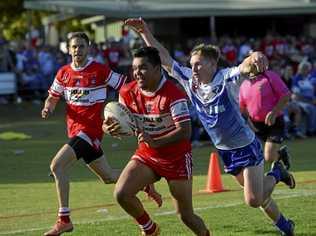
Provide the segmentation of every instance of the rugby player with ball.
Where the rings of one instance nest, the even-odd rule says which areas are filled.
[[[153,221],[144,208],[137,195],[144,187],[161,179],[165,178],[169,186],[169,189],[174,200],[176,211],[179,217],[186,226],[196,235],[203,236],[209,236],[210,233],[202,219],[194,213],[192,203],[192,158],[190,138],[191,134],[191,124],[189,111],[186,96],[175,84],[166,78],[162,71],[160,56],[156,48],[150,47],[145,47],[137,50],[134,55],[132,66],[134,81],[124,85],[120,90],[119,95],[119,102],[126,106],[136,119],[137,128],[136,133],[138,140],[138,146],[134,154],[129,162],[123,170],[116,184],[114,195],[117,201],[120,205],[131,217],[135,219],[141,230],[142,235],[152,236],[159,235],[160,229],[157,223]],[[112,117],[104,120],[103,127],[104,132],[117,136],[124,135],[125,128],[122,129],[122,122]]]

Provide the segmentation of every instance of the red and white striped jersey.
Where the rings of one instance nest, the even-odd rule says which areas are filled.
[[[175,124],[190,120],[190,116],[186,96],[174,83],[163,78],[157,90],[153,93],[143,91],[137,86],[137,82],[133,81],[123,86],[120,91],[120,102],[129,108],[129,109],[135,116],[139,125],[152,137],[159,137],[167,134],[175,129]],[[191,147],[190,140],[182,140],[178,142],[158,148],[153,148],[149,147],[143,143],[140,143],[135,154],[145,157],[152,157],[160,159],[170,158],[172,156],[184,156],[180,154],[186,153],[191,151]]]
[[[89,60],[87,64],[83,67],[78,69],[69,64],[64,66],[58,71],[53,83],[48,91],[51,96],[58,97],[63,96],[67,104],[66,111],[66,118],[68,131],[68,135],[70,138],[77,135],[80,131],[83,132],[93,139],[97,138],[97,139],[101,140],[103,134],[102,127],[102,114],[107,93],[106,87],[109,86],[117,90],[119,90],[126,80],[126,77],[112,71],[108,66]]]

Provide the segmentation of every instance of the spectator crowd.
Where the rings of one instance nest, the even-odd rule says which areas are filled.
[[[199,43],[211,43],[219,46],[222,54],[220,65],[223,67],[237,65],[252,51],[262,51],[268,57],[271,71],[277,72],[292,93],[291,99],[284,112],[284,118],[286,125],[285,136],[289,138],[295,137],[300,138],[316,135],[316,39],[308,36],[295,36],[289,35],[283,36],[271,33],[267,33],[263,38],[255,38],[222,36],[218,38],[209,38],[187,39],[182,44],[178,43],[169,49],[172,55],[184,64],[188,63],[190,48]],[[53,80],[58,69],[65,64],[70,62],[70,58],[66,51],[63,51],[59,48],[27,40],[22,42],[6,41],[0,34],[0,72],[14,72],[17,79],[17,93],[14,97],[0,96],[0,105],[13,101],[19,102],[29,100],[35,103],[41,103],[47,95],[47,91]],[[115,72],[128,73],[131,61],[131,50],[137,48],[141,43],[139,39],[131,37],[126,32],[120,40],[109,39],[102,43],[91,43],[89,56],[101,63],[107,63]],[[196,146],[200,145],[199,141],[203,136],[203,130],[194,118],[194,109],[192,109],[193,122],[195,125],[192,143]]]

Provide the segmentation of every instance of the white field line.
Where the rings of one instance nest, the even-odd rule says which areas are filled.
[[[316,191],[304,190],[292,190],[290,193],[289,190],[275,190],[274,193],[273,199],[286,199],[300,197],[316,196]],[[75,221],[75,225],[94,224],[108,221],[112,221],[129,219],[130,217],[127,215],[117,216],[113,216],[107,215],[106,218],[102,219],[95,220],[81,221]],[[205,211],[206,210],[220,208],[227,208],[242,205],[245,203],[243,201],[238,201],[234,202],[225,204],[220,204],[213,206],[198,207],[194,208],[195,212]],[[35,231],[43,231],[48,229],[50,228],[44,227],[40,228],[32,228],[16,230],[1,232],[0,231],[0,235],[14,235],[14,234],[30,232]],[[177,214],[176,213],[175,211],[161,211],[163,212],[157,212],[153,214],[156,216],[160,216]]]

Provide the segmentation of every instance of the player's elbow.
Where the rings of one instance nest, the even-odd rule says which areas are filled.
[[[192,127],[191,122],[183,122],[185,123],[180,126],[181,132],[183,139],[190,139],[192,134]]]

